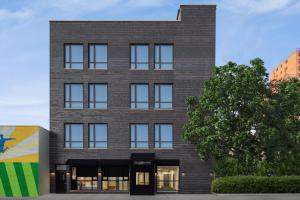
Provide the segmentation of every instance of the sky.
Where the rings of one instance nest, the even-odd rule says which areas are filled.
[[[300,0],[192,0],[188,1],[170,0],[47,0],[0,0],[0,125],[40,125],[49,129],[49,20],[142,20],[175,20],[179,4],[217,4],[216,62],[216,66],[225,65],[229,60],[242,64],[248,64],[251,59],[258,57],[264,60],[268,72],[283,60],[300,46],[300,28],[299,24],[300,14]]]

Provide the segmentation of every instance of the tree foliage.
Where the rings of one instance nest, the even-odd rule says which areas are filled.
[[[220,67],[213,68],[213,75],[205,84],[204,88],[200,97],[188,97],[186,101],[188,108],[188,120],[184,128],[185,130],[183,135],[184,139],[191,142],[196,146],[200,159],[206,160],[212,157],[220,161],[226,158],[230,158],[245,166],[249,164],[265,162],[271,165],[275,163],[282,164],[281,162],[299,162],[300,126],[299,115],[300,117],[300,84],[297,79],[281,82],[268,83],[268,76],[262,60],[258,58],[250,61],[251,66],[243,65],[238,65],[232,62]]]

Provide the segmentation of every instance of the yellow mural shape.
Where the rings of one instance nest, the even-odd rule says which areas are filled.
[[[39,126],[6,126],[4,127],[0,127],[0,134],[2,138],[0,138],[0,162],[38,162],[39,158],[38,156],[39,136]]]

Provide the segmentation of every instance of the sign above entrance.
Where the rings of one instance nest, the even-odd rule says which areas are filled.
[[[134,161],[134,165],[151,165],[152,164],[151,161]]]

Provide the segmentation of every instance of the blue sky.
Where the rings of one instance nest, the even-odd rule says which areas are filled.
[[[248,64],[251,58],[259,57],[263,59],[269,72],[275,66],[296,49],[300,47],[300,28],[299,24],[300,12],[300,0],[206,0],[190,1],[168,0],[51,0],[0,0],[0,124],[32,124],[41,125],[48,129],[49,102],[49,20],[57,19],[100,20],[132,20],[136,19],[151,20],[160,19],[171,20],[175,19],[180,4],[217,4],[217,28],[216,65],[222,65],[231,60],[239,63]]]

